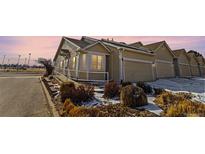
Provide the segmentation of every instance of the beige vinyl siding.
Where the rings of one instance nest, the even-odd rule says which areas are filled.
[[[199,67],[197,61],[194,56],[190,54],[190,67],[192,76],[200,76]]]
[[[159,60],[169,61],[173,61],[173,56],[167,48],[163,45],[161,48],[156,51],[156,59]]]
[[[156,52],[156,70],[157,78],[166,78],[175,77],[174,67],[173,60],[174,57],[173,56],[170,52],[166,47],[164,44],[163,46],[159,48]]]
[[[87,50],[93,52],[91,51],[95,52],[98,52],[104,54],[109,54],[109,53],[105,47],[100,44],[97,44],[93,46],[87,49]]]
[[[181,56],[178,57],[178,63],[179,61],[178,65],[179,64],[180,77],[187,77],[191,76],[190,65],[189,64],[189,60],[187,56],[185,54],[187,53],[183,53],[179,55]]]
[[[197,66],[191,65],[190,69],[191,67],[191,72],[192,76],[200,76],[199,67]]]
[[[191,76],[190,67],[191,66],[187,65],[179,64],[180,77],[187,77]]]
[[[172,63],[168,63],[156,62],[156,73],[157,71],[156,75],[157,73],[157,78],[168,78],[176,76],[175,75],[174,71],[174,67]]]

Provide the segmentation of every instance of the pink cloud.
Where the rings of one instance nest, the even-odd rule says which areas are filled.
[[[7,56],[8,57],[16,59],[20,53],[22,56],[22,63],[24,58],[28,57],[28,53],[32,53],[32,58],[33,60],[38,58],[41,57],[49,58],[53,58],[56,52],[61,39],[61,36],[23,36],[3,37],[4,36],[0,37],[0,61],[1,59],[3,54],[6,54]],[[169,44],[172,49],[185,48],[186,50],[190,50],[191,49],[196,50],[204,54],[205,56],[205,37],[185,36],[148,36],[96,36],[90,36],[98,39],[105,38],[113,39],[120,42],[132,43],[135,42],[140,41],[144,44],[146,44],[160,41],[165,40]],[[82,37],[80,36],[71,36],[71,37],[80,39]]]

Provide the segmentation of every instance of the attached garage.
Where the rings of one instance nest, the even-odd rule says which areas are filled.
[[[185,49],[180,49],[176,50],[173,50],[174,55],[175,53],[176,59],[175,57],[174,62],[175,72],[176,76],[181,77],[189,77],[191,76],[190,65],[190,60],[187,54]]]
[[[124,81],[136,82],[137,81],[152,81],[154,80],[154,76],[152,66],[152,62],[139,60],[135,59],[136,60],[126,59],[125,57],[124,62]]]
[[[156,61],[156,72],[157,78],[165,78],[174,77],[174,69],[173,62],[169,61]]]
[[[198,61],[200,73],[200,76],[204,76],[205,74],[205,62],[203,56],[197,56],[196,58]]]
[[[190,59],[190,65],[191,75],[194,76],[200,76],[200,74],[198,62],[194,53],[188,53],[188,55]]]
[[[180,77],[190,77],[191,75],[190,66],[186,64],[179,64]]]
[[[168,45],[165,41],[161,41],[163,42],[152,43],[154,44],[150,44],[143,46],[149,49],[154,52],[156,56],[155,57],[155,65],[156,71],[155,69],[156,74],[156,78],[168,78],[175,77],[174,67],[173,60],[175,56],[174,55],[172,52],[172,51]]]

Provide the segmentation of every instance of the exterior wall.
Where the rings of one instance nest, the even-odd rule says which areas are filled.
[[[191,68],[191,72],[192,76],[200,76],[199,67],[197,66],[191,65],[190,68]]]
[[[200,76],[204,76],[205,74],[205,63],[203,57],[199,56],[201,57],[197,57],[198,62],[199,64]]]
[[[156,59],[159,60],[169,61],[173,61],[173,56],[167,48],[163,45],[164,46],[160,47],[161,48],[157,50],[156,53]]]
[[[119,52],[116,48],[108,46],[107,46],[111,51],[110,55],[107,57],[108,59],[107,61],[109,62],[108,66],[109,78],[111,80],[113,80],[117,82],[120,82],[119,73],[120,75],[119,68],[119,63],[120,65],[119,60]]]
[[[190,77],[191,75],[190,67],[189,63],[189,59],[188,58],[185,54],[184,52],[182,55],[181,53],[179,57],[178,58],[179,72],[179,76],[182,77]]]
[[[179,64],[180,73],[180,77],[190,77],[191,76],[190,67],[189,65],[185,65]]]
[[[170,52],[166,47],[164,44],[163,46],[159,48],[156,52],[156,70],[157,78],[166,78],[175,77],[175,74],[173,60],[173,56]]]
[[[97,44],[93,46],[89,48],[88,47],[88,51],[91,51],[100,53],[109,54],[109,53],[106,49],[105,47],[100,44]]]
[[[197,61],[194,57],[194,56],[190,54],[189,57],[190,55],[190,67],[192,76],[200,76],[200,74],[199,67]]]

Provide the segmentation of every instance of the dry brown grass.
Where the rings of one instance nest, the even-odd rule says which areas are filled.
[[[113,104],[108,105],[104,105],[96,107],[91,107],[75,106],[68,98],[64,103],[61,116],[78,117],[153,117],[158,115],[155,115],[155,114],[145,110],[140,110],[132,109],[128,107],[125,107],[120,104],[116,104],[112,105]]]
[[[163,92],[162,94],[157,96],[155,100],[155,103],[163,109],[163,111],[162,116],[177,117],[195,116],[199,116],[199,117],[203,116],[204,118],[205,114],[205,104],[199,103],[201,102],[193,101],[191,100],[192,96],[191,94],[183,93],[174,94],[170,92]]]

